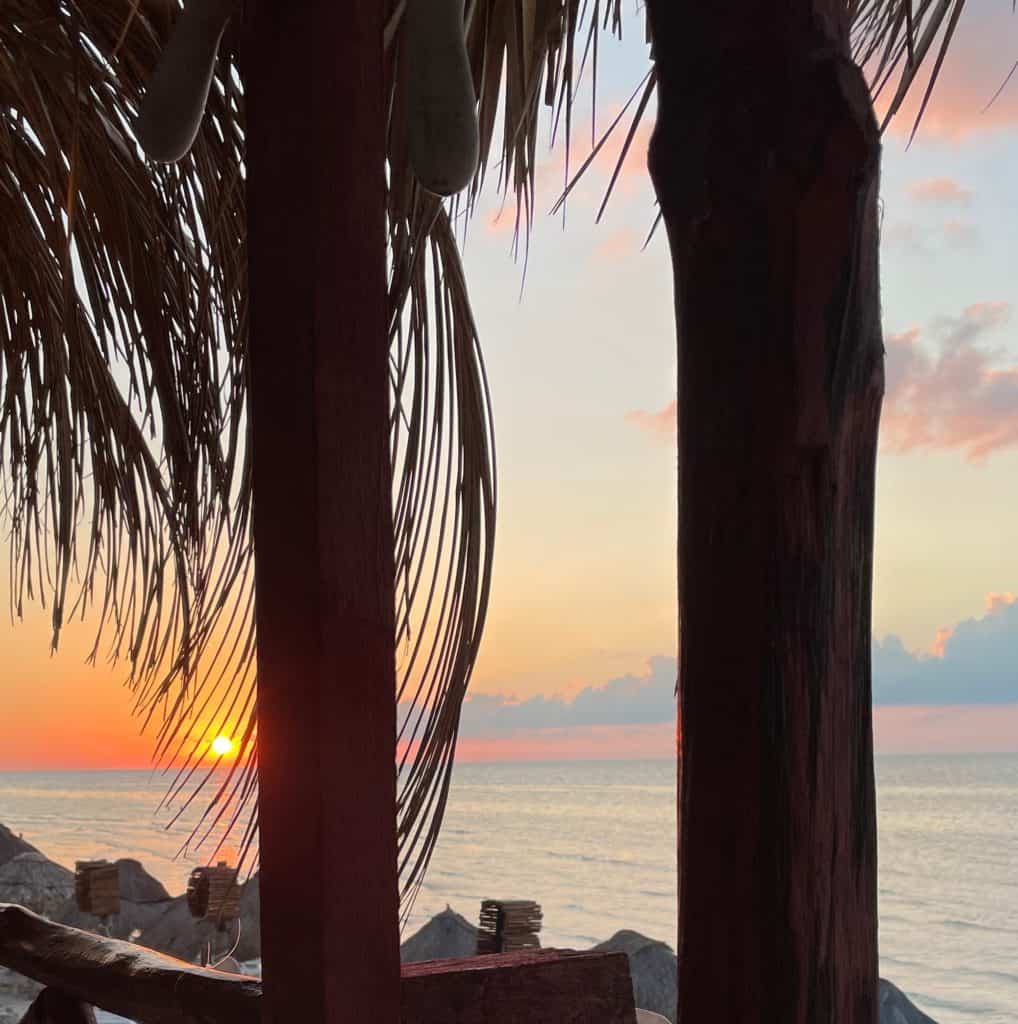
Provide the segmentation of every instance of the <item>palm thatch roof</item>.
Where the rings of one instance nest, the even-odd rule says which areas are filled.
[[[93,657],[124,662],[140,715],[154,731],[157,762],[180,769],[171,794],[186,803],[212,779],[207,738],[226,728],[241,736],[239,757],[213,792],[201,829],[245,821],[249,841],[257,819],[241,817],[255,795],[257,747],[246,316],[243,51],[236,25],[227,30],[201,131],[192,152],[177,166],[154,166],[144,161],[131,130],[140,99],[178,11],[178,0],[0,0],[0,502],[8,531],[10,590],[16,614],[32,599],[51,609],[55,645],[66,622],[88,615],[97,625]],[[490,168],[497,167],[497,187],[517,200],[517,229],[525,234],[534,217],[538,127],[545,106],[569,148],[574,94],[584,66],[596,67],[600,35],[622,32],[622,0],[467,0],[464,20],[479,112],[481,164],[472,186],[456,203],[444,204],[418,186],[406,161],[404,67],[399,56],[404,0],[389,0],[385,44],[389,87],[388,194],[394,502],[401,660],[400,870],[406,911],[434,844],[445,805],[461,707],[480,641],[489,594],[496,492],[490,401],[452,217],[474,206]],[[893,89],[892,114],[927,53],[942,55],[965,3],[961,0],[846,0],[856,55],[871,68],[875,89]],[[653,96],[653,68],[638,88],[623,144],[622,159]]]

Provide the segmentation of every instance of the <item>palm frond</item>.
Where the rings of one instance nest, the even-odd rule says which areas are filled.
[[[138,711],[154,731],[156,761],[173,775],[166,801],[179,816],[199,798],[206,804],[191,840],[215,844],[238,829],[245,850],[257,829],[256,653],[247,390],[243,65],[232,37],[220,57],[205,120],[190,156],[171,169],[144,162],[130,128],[177,9],[176,0],[0,0],[0,428],[0,499],[9,531],[11,596],[17,613],[32,598],[52,607],[54,644],[67,618],[91,616],[98,622],[94,656],[126,661]],[[461,203],[443,204],[417,186],[406,160],[404,75],[399,53],[402,2],[390,0],[386,44],[389,89],[388,188],[394,538],[398,578],[400,747],[398,821],[404,916],[423,877],[447,800],[462,703],[478,650],[489,597],[496,499],[491,407],[477,332],[453,228],[456,215],[473,210],[493,168],[496,188],[517,203],[517,225],[528,233],[536,212],[537,141],[543,114],[566,151],[564,189],[576,179],[568,161],[578,83],[588,67],[595,97],[600,35],[622,33],[622,0],[466,0],[465,21],[480,121],[481,165]],[[856,58],[872,70],[873,89],[895,88],[888,115],[895,113],[928,53],[937,52],[931,89],[965,0],[854,0],[846,5]],[[656,79],[651,69],[636,91],[620,161],[651,104]],[[208,739],[220,731],[239,736],[239,755],[224,774],[208,757]],[[594,153],[624,120],[621,114],[598,142],[592,131]]]
[[[892,86],[894,91],[887,106],[881,126],[883,131],[899,110],[932,53],[934,62],[910,135],[914,138],[930,100],[956,29],[965,7],[965,0],[867,0],[859,0],[852,7],[852,35],[855,60],[868,72],[874,97],[879,98],[885,89]]]

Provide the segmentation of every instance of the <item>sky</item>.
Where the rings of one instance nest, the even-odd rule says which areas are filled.
[[[548,151],[537,168],[538,204],[526,268],[512,254],[512,214],[490,190],[466,230],[465,261],[492,386],[500,478],[495,574],[487,631],[464,712],[460,756],[467,760],[673,756],[676,629],[675,554],[674,340],[670,270],[663,232],[642,248],[655,212],[644,160],[650,123],[641,129],[601,224],[594,218],[618,148],[609,147],[568,201],[565,224],[550,212],[563,182],[562,150]],[[1003,0],[971,0],[918,137],[908,146],[908,108],[885,135],[882,183],[882,297],[888,382],[879,454],[873,636],[876,743],[879,752],[1018,751],[1018,276],[1018,76],[985,111],[1018,56],[1018,18]],[[29,608],[23,623],[5,626],[0,673],[6,693],[0,724],[0,768],[146,766],[153,739],[139,734],[120,667],[84,665],[93,635],[90,622],[66,628],[58,654],[50,656],[47,612]],[[647,70],[639,20],[629,19],[623,44],[602,46],[597,124],[605,126]],[[576,133],[574,167],[589,146],[589,121]],[[739,595],[732,595],[732,630],[739,628]]]

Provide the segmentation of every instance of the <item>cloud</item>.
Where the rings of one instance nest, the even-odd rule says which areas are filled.
[[[639,248],[640,242],[639,236],[632,228],[624,227],[613,232],[599,242],[595,250],[595,255],[600,259],[608,261],[615,261],[636,253]]]
[[[1014,78],[1005,85],[1014,61],[1014,43],[1018,30],[1018,20],[1012,16],[1010,4],[968,4],[964,12],[959,27],[951,43],[917,134],[918,141],[931,140],[960,142],[977,135],[1000,131],[1013,131],[1018,125],[1018,81]],[[925,70],[913,85],[904,104],[890,124],[890,134],[906,140],[911,134],[935,61],[931,52]],[[894,92],[896,82],[884,89],[877,102],[878,116],[882,117]]]
[[[938,631],[931,651],[909,651],[895,634],[873,641],[874,704],[884,706],[944,707],[1018,703],[1018,597],[1004,590],[987,595],[983,613]],[[460,733],[469,739],[534,735],[547,729],[561,736],[573,731],[621,727],[641,729],[675,721],[676,658],[662,655],[650,658],[643,674],[628,674],[600,686],[586,686],[573,696],[537,696],[522,700],[507,694],[471,693],[464,703]]]
[[[487,234],[494,235],[514,234],[518,226],[516,204],[511,198],[490,209],[483,214],[482,219],[483,229]]]
[[[945,222],[943,229],[944,237],[948,244],[955,248],[970,248],[976,245],[980,238],[979,229],[973,224],[952,219]]]
[[[874,640],[872,664],[875,720],[881,750],[943,750],[1018,749],[1018,600],[1013,592],[988,593],[982,614],[937,631],[931,650],[908,651],[896,635]],[[459,753],[463,760],[497,760],[675,756],[676,658],[662,655],[650,658],[643,673],[625,675],[599,686],[586,686],[571,695],[536,696],[524,699],[507,694],[470,693],[464,703],[460,727]],[[404,723],[408,707],[400,705],[400,721]]]
[[[1012,593],[988,594],[985,614],[939,630],[931,653],[907,651],[898,636],[891,635],[873,644],[874,703],[884,705],[976,705],[1018,703],[1018,603]]]
[[[1018,365],[1002,365],[998,351],[980,344],[983,336],[1010,320],[1010,305],[1000,302],[969,305],[958,317],[937,319],[929,331],[935,342],[933,349],[923,344],[923,334],[917,327],[887,338],[886,371],[886,391],[880,439],[885,450],[898,454],[924,449],[962,450],[967,458],[975,461],[1018,443]]]
[[[623,109],[621,104],[610,105],[600,116],[592,147],[589,125],[575,127],[570,144],[568,172],[567,176],[565,143],[562,139],[545,158],[538,161],[534,179],[538,196],[560,196],[565,188],[589,159],[590,163],[566,202],[571,203],[578,199],[588,205],[600,205],[606,188],[618,167],[619,172],[613,196],[634,194],[642,187],[650,187],[647,159],[649,144],[653,129],[654,117],[650,111],[644,113],[623,160],[619,161],[631,124],[630,112],[624,116],[598,151],[592,156],[605,131]]]
[[[674,758],[676,754],[676,731],[674,717],[665,722],[636,726],[591,726],[562,729],[542,729],[521,731],[508,736],[484,737],[463,736],[457,744],[457,762],[585,760]]]
[[[937,318],[925,332],[916,327],[886,338],[886,389],[881,425],[882,449],[895,455],[925,450],[958,450],[973,462],[1018,444],[1018,364],[1004,362],[999,350],[985,345],[985,337],[1010,321],[1011,307],[1006,302],[983,302],[967,306],[958,316]],[[677,426],[677,402],[673,400],[658,410],[634,410],[625,414],[626,422],[659,441],[674,444]]]
[[[651,658],[644,675],[626,675],[601,686],[587,686],[570,698],[562,696],[537,696],[523,700],[501,694],[471,693],[464,702],[461,724],[462,735],[473,737],[496,737],[547,729],[559,730],[607,726],[644,726],[675,720],[675,658],[660,656]]]
[[[966,204],[972,199],[972,192],[961,187],[956,180],[944,177],[920,180],[912,184],[908,190],[911,197],[917,202],[937,204]]]
[[[675,442],[677,427],[677,401],[673,400],[661,409],[656,411],[636,410],[625,413],[625,421],[644,431],[661,441]]]

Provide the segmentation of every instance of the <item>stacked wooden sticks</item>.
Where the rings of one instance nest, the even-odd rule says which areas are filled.
[[[240,889],[237,883],[237,871],[222,861],[214,867],[200,867],[193,870],[189,879],[187,891],[187,903],[192,917],[199,919],[207,918],[213,921],[221,932],[228,924],[240,917]]]
[[[525,900],[483,900],[481,906],[477,945],[477,954],[489,954],[529,948],[540,948],[539,932],[542,926],[542,910],[538,903]]]
[[[75,895],[78,908],[85,913],[89,913],[104,919],[120,912],[119,866],[104,860],[96,861],[77,861],[75,867]]]

